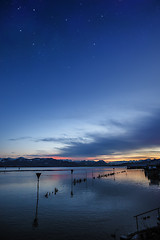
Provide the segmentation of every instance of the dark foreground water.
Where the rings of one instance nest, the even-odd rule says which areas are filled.
[[[100,174],[104,174],[114,172],[120,172],[127,169],[117,168],[114,170],[111,168],[74,168],[73,179],[71,173],[68,168],[60,168],[68,171],[57,171],[51,172],[43,171],[40,177],[39,186],[39,194],[37,191],[37,177],[34,171],[24,172],[18,172],[0,173],[0,235],[3,240],[35,239],[40,240],[52,239],[59,240],[63,239],[67,240],[76,240],[82,239],[95,240],[119,239],[120,234],[125,234],[136,230],[136,224],[133,216],[137,214],[160,206],[160,188],[157,181],[151,181],[147,178],[142,170],[128,170],[125,172],[102,178],[96,178]],[[156,223],[156,217],[157,213],[152,213],[149,218],[145,220],[141,217],[139,223],[140,228],[152,225]],[[74,179],[82,179],[81,183],[72,184]],[[55,195],[55,188],[59,191]],[[87,177],[87,181],[82,180]]]

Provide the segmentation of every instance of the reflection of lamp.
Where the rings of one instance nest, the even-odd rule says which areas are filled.
[[[87,170],[86,172],[86,180],[84,179],[86,182],[86,189],[88,187],[87,184]]]
[[[95,179],[93,173],[93,167],[92,170],[92,187],[93,185],[93,179]]]
[[[36,210],[35,217],[33,222],[33,226],[36,227],[38,227],[38,209],[39,195],[39,179],[41,175],[41,173],[36,173],[37,179],[37,195]]]
[[[115,180],[115,168],[113,168],[114,174],[114,182]]]
[[[71,197],[73,197],[73,169],[71,169]]]

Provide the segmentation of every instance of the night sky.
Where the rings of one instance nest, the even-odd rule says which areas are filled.
[[[48,157],[78,159],[101,159],[106,160],[139,159],[151,157],[160,157],[160,0],[154,0],[27,0],[0,0],[0,153],[0,157]]]

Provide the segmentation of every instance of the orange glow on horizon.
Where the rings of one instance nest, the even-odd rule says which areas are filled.
[[[93,160],[91,161],[98,160],[94,157],[86,157],[88,158],[84,157],[85,158],[81,157],[67,157],[55,156],[52,156],[48,157],[45,158],[52,158],[58,160],[68,160],[66,159],[75,161],[86,160]]]
[[[159,149],[155,149],[154,152],[149,149],[145,151],[144,150],[140,151],[140,150],[135,153],[131,153],[129,152],[124,154],[122,153],[118,153],[111,155],[101,155],[93,157],[68,157],[70,156],[64,157],[56,155],[37,155],[33,154],[28,155],[24,154],[20,155],[14,154],[6,156],[7,155],[1,156],[0,157],[2,158],[6,158],[10,157],[13,158],[17,158],[22,157],[30,159],[35,158],[52,158],[58,160],[64,160],[81,161],[85,160],[90,161],[97,161],[102,160],[106,162],[125,161],[135,161],[149,159],[160,159],[160,151]]]
[[[142,160],[149,159],[153,160],[154,158],[159,159],[160,157],[160,156],[140,156],[136,157],[135,155],[135,157],[127,156],[121,157],[123,156],[115,158],[111,156],[105,156],[101,157],[103,156],[95,157],[69,157],[53,156],[43,156],[39,158],[52,158],[58,160],[64,160],[81,161],[85,160],[88,161],[96,161],[96,162],[100,160],[102,160],[106,162],[124,161],[137,161]]]

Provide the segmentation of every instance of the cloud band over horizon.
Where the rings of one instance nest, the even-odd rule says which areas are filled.
[[[73,137],[73,138],[68,136],[56,138],[57,137],[53,137],[34,139],[31,137],[21,137],[14,139],[9,139],[9,141],[23,141],[27,140],[32,141],[36,143],[40,142],[45,144],[48,143],[52,144],[54,147],[54,143],[58,143],[62,145],[61,147],[57,147],[58,154],[51,153],[44,155],[45,156],[58,156],[62,158],[83,158],[81,159],[90,158],[95,158],[103,156],[110,158],[118,156],[124,156],[128,154],[137,154],[141,152],[151,154],[159,153],[158,148],[160,149],[160,111],[158,110],[148,116],[139,119],[134,123],[123,123],[113,120],[103,125],[103,129],[107,128],[111,122],[111,127],[116,126],[116,129],[120,129],[122,133],[118,131],[113,134],[100,132],[85,133],[85,136]],[[39,154],[38,156],[43,156],[43,154],[41,155]],[[139,158],[143,158],[140,155]]]

